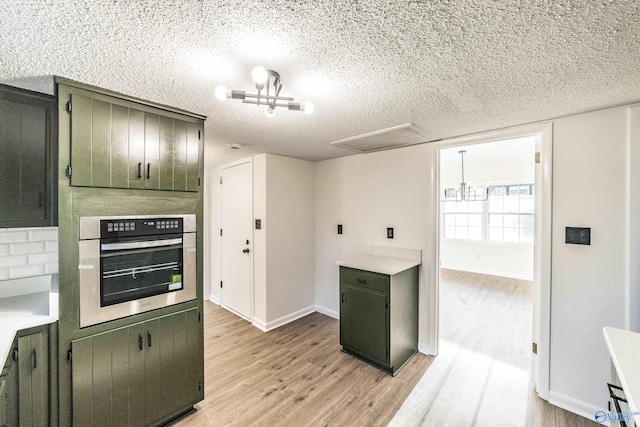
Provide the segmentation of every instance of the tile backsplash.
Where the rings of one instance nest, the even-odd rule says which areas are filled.
[[[20,228],[0,229],[0,281],[19,278],[54,274],[58,274],[58,227],[46,227],[44,228]]]

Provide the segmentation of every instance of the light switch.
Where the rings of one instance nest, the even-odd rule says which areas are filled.
[[[255,229],[259,230],[260,228],[261,230],[261,219],[255,219]]]
[[[337,233],[339,234],[343,234],[343,229],[342,224],[338,224],[337,227]]]

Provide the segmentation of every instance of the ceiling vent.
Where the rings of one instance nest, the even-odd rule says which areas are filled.
[[[367,153],[398,148],[425,142],[426,136],[421,129],[411,123],[405,124],[360,135],[332,142],[331,145],[361,153]]]

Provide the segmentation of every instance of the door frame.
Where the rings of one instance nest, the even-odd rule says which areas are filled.
[[[220,306],[226,309],[250,322],[254,317],[254,241],[254,230],[252,226],[254,214],[253,173],[253,157],[248,157],[225,164],[219,167],[219,173],[220,181],[222,178],[224,169],[227,169],[249,163],[251,172],[251,198],[250,202],[251,218],[250,228],[251,232],[251,242],[250,246],[251,250],[249,254],[250,262],[250,285],[250,313],[248,317],[236,312],[224,305],[223,294],[223,286],[220,292],[218,302]],[[220,280],[222,281],[224,265],[223,261],[222,240],[223,236],[216,234],[214,229],[214,234],[219,240],[219,246],[220,250],[218,255],[218,259],[220,268]],[[218,214],[220,229],[222,229],[222,216],[223,206],[221,181],[217,184],[220,185],[219,210]]]
[[[551,274],[552,210],[553,122],[549,121],[452,138],[437,142],[436,171],[432,176],[430,193],[437,196],[432,198],[432,210],[436,223],[437,236],[434,243],[435,247],[432,252],[435,256],[431,260],[431,283],[435,284],[429,290],[429,299],[436,302],[431,304],[429,323],[429,345],[431,354],[437,354],[440,337],[439,313],[440,259],[440,217],[441,213],[439,197],[440,191],[440,149],[484,143],[501,140],[530,136],[536,136],[536,152],[540,152],[540,170],[536,169],[536,194],[540,193],[540,200],[536,196],[535,213],[538,218],[534,241],[534,287],[533,342],[537,342],[537,354],[533,354],[532,361],[531,377],[535,384],[538,395],[545,400],[549,400],[550,356]]]

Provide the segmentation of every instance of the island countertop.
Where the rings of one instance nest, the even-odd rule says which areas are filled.
[[[341,266],[384,274],[393,275],[413,267],[420,265],[422,261],[379,255],[368,254],[353,257],[338,261],[337,264]]]
[[[606,326],[603,330],[604,337],[623,389],[631,412],[638,413],[638,403],[640,403],[640,369],[638,364],[638,360],[640,356],[640,334],[633,332]],[[640,423],[640,415],[632,415],[636,424]]]

